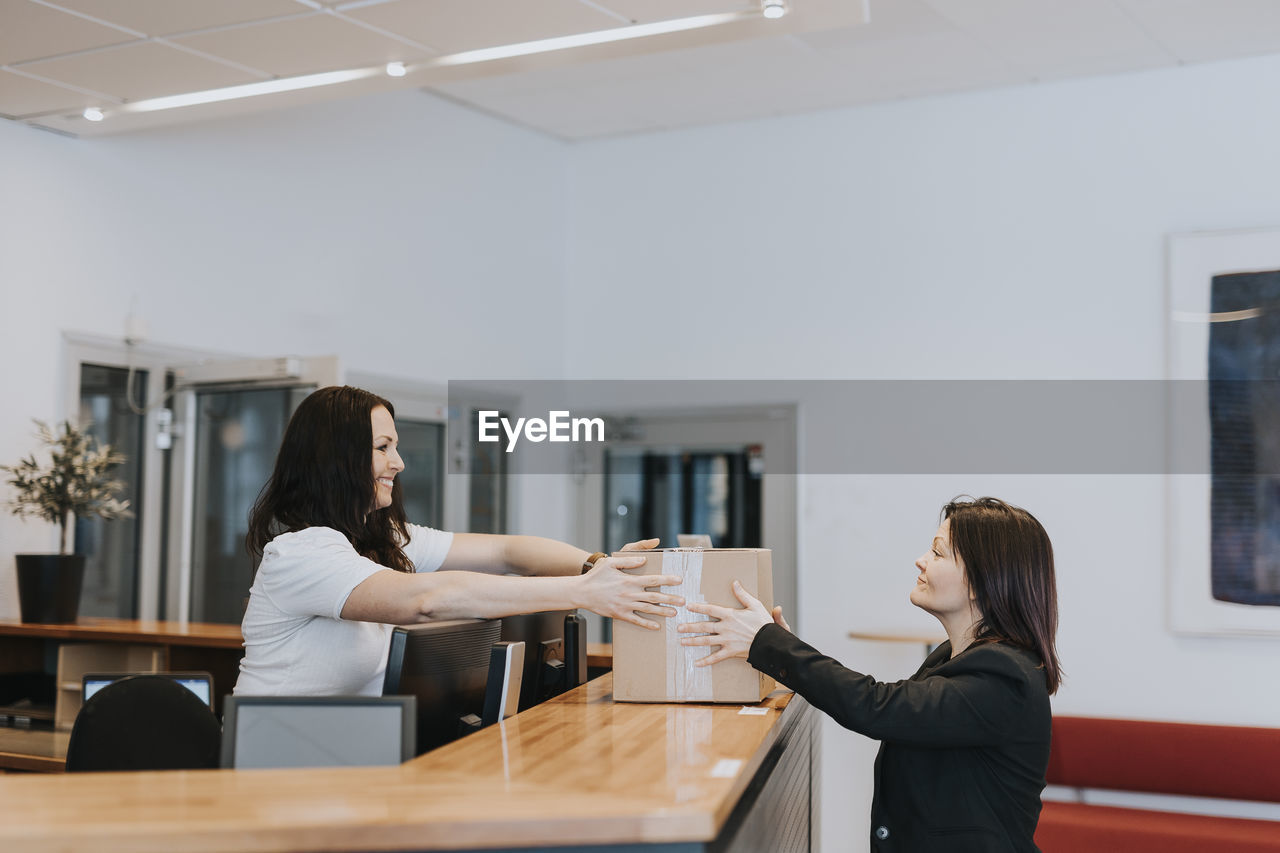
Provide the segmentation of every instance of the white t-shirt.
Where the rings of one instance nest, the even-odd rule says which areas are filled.
[[[329,527],[315,527],[279,535],[268,543],[250,591],[250,597],[242,624],[245,649],[234,694],[244,695],[305,696],[312,695],[380,695],[393,625],[380,623],[342,620],[340,614],[351,591],[375,572],[391,570],[359,554],[343,534]],[[454,534],[411,524],[404,551],[419,572],[435,571],[443,564]]]

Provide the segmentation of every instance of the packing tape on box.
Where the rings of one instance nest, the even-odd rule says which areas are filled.
[[[667,695],[678,701],[712,700],[713,696],[712,667],[697,667],[695,661],[711,653],[711,647],[683,646],[679,641],[681,636],[676,629],[678,624],[707,618],[680,607],[676,616],[662,620],[666,634],[666,678]],[[705,603],[706,599],[701,590],[703,555],[701,550],[668,550],[663,552],[663,573],[682,576],[684,580],[680,587],[669,591],[684,597],[687,603]]]

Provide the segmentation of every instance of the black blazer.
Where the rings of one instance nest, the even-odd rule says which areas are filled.
[[[767,625],[757,634],[749,653],[750,664],[792,689],[844,727],[883,741],[876,762],[870,845],[878,853],[1027,853],[1038,850],[1033,841],[1049,757],[1051,714],[1046,679],[1036,654],[1001,642],[971,646],[951,660],[951,642],[942,643],[909,680],[886,684],[847,668],[820,653],[777,625]]]

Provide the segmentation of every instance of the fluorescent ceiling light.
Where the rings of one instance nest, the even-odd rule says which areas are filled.
[[[384,73],[383,67],[344,70],[270,80],[204,91],[154,98],[127,103],[113,110],[119,112],[145,112],[217,102],[255,96],[337,84],[375,76]]]
[[[395,62],[386,65],[276,79],[216,89],[135,101],[111,108],[111,113],[135,113],[156,111],[337,84],[383,75],[402,76],[410,70],[470,64],[685,31],[721,25],[762,15],[761,11],[739,11],[668,20],[474,50],[443,56],[427,62],[411,65]]]
[[[585,46],[685,31],[725,24],[733,21],[757,16],[757,12],[734,12],[704,15],[628,26],[462,52],[441,57],[428,63],[433,66],[451,66],[476,63]]]

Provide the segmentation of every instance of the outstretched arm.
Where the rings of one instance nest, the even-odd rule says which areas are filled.
[[[682,578],[669,575],[632,575],[620,570],[644,565],[645,556],[602,557],[586,575],[556,577],[498,577],[473,571],[443,571],[420,573],[404,573],[387,570],[375,572],[352,590],[341,612],[342,619],[400,624],[467,617],[491,618],[528,612],[581,608],[655,630],[660,625],[640,614],[667,617],[676,614],[672,607],[684,604],[683,597],[645,589],[657,586],[677,586]]]
[[[578,575],[590,553],[567,543],[537,536],[455,533],[451,547],[441,567],[442,570],[462,570],[495,574],[517,574],[529,576],[555,576]],[[657,538],[627,544],[622,550],[649,550],[658,544]]]
[[[759,633],[750,651],[749,661],[754,667],[787,685],[843,726],[872,738],[923,746],[983,746],[1006,742],[1021,720],[1035,690],[1045,691],[1031,682],[1010,654],[992,646],[972,648],[948,665],[945,673],[889,683],[850,669],[778,628],[766,628]]]
[[[1003,742],[1025,706],[1032,685],[1012,658],[992,648],[975,648],[953,666],[951,673],[886,684],[846,667],[796,638],[785,624],[777,607],[771,617],[762,604],[735,583],[734,592],[745,607],[740,610],[692,602],[687,608],[718,621],[683,623],[676,630],[687,635],[680,642],[692,646],[720,646],[695,664],[703,667],[732,657],[746,657],[752,666],[791,688],[843,726],[873,738],[931,746],[983,745]]]

